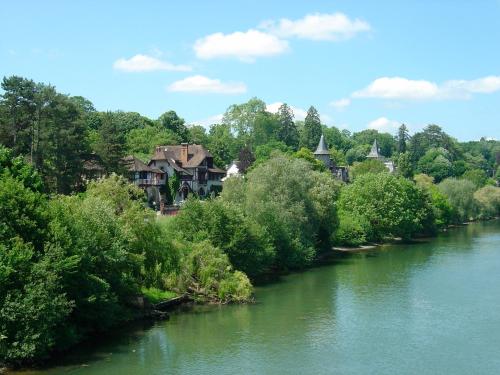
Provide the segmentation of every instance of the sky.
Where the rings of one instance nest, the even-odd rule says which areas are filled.
[[[398,1],[236,1],[89,1],[13,1],[1,0],[0,47],[0,76],[18,75],[54,85],[60,92],[83,96],[92,101],[98,110],[135,111],[154,119],[171,108],[189,122],[207,125],[219,121],[228,106],[257,97],[266,102],[269,111],[275,111],[283,101],[293,107],[296,120],[302,120],[309,106],[315,105],[324,123],[354,132],[369,128],[394,133],[402,122],[414,132],[431,123],[438,124],[447,132],[460,140],[500,137],[500,0]]]

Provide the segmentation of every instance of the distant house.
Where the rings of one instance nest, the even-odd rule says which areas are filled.
[[[372,159],[381,161],[386,167],[389,171],[391,173],[395,172],[395,167],[393,161],[386,158],[382,155],[381,156],[380,151],[377,140],[375,139],[370,151],[368,155],[367,154],[367,159]]]
[[[330,156],[330,153],[327,146],[322,134],[316,150],[314,153],[315,158],[320,161],[324,163],[328,170],[330,170],[335,177],[345,182],[347,182],[349,178],[348,175],[348,171],[347,167],[343,166],[337,166]]]
[[[226,171],[217,167],[213,161],[213,156],[202,145],[183,143],[180,145],[174,145],[160,146],[156,147],[155,152],[147,166],[165,172],[161,183],[166,184],[170,178],[175,176],[179,179],[180,185],[178,190],[175,194],[174,203],[178,203],[186,199],[190,193],[203,197],[209,196],[212,192],[219,193],[222,189],[222,180],[226,175]]]
[[[233,161],[229,167],[227,168],[226,177],[225,177],[221,180],[224,181],[228,178],[233,176],[236,177],[241,175],[238,165],[240,163],[237,161]]]

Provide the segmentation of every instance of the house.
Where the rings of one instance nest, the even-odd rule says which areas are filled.
[[[384,156],[380,154],[380,151],[377,140],[375,139],[370,151],[368,155],[367,154],[367,159],[372,159],[381,161],[386,167],[391,174],[395,171],[395,167],[393,161],[384,157]]]
[[[179,182],[179,187],[175,194],[175,198],[173,203],[179,203],[186,199],[191,192],[201,197],[206,197],[213,193],[219,193],[222,189],[222,180],[226,175],[226,171],[217,167],[213,161],[213,156],[202,145],[183,143],[179,145],[156,146],[155,152],[148,164],[149,167],[165,172],[160,183],[167,184],[169,179],[176,178]]]
[[[132,155],[122,159],[124,169],[128,175],[129,180],[137,186],[145,190],[149,203],[154,207],[159,209],[161,201],[161,196],[160,192],[162,184],[165,185],[165,172],[157,168],[151,167],[146,164],[139,159]]]
[[[335,177],[342,181],[347,182],[349,178],[348,175],[348,171],[347,167],[343,166],[337,166],[333,160],[331,159],[330,154],[323,135],[322,134],[316,150],[314,153],[315,158],[320,161],[324,163],[328,170],[330,170]]]
[[[229,167],[227,168],[226,177],[223,178],[222,181],[225,181],[227,178],[235,176],[234,177],[242,176],[241,175],[238,165],[240,163],[237,161],[233,161]]]

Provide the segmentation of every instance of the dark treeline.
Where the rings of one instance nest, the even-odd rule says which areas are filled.
[[[451,224],[497,216],[500,212],[499,166],[500,162],[500,141],[486,140],[460,143],[434,124],[411,136],[403,124],[395,136],[370,129],[353,134],[323,125],[315,108],[311,107],[304,121],[295,121],[291,108],[284,103],[276,114],[268,113],[265,103],[256,98],[228,108],[220,124],[212,125],[208,132],[202,126],[189,126],[172,110],[153,120],[131,112],[97,112],[88,99],[57,93],[54,87],[17,77],[3,79],[0,103],[0,363],[17,364],[39,361],[82,340],[131,319],[138,314],[132,303],[136,295],[144,295],[152,301],[186,293],[198,301],[241,302],[251,300],[252,282],[267,274],[303,268],[336,245],[353,246],[400,237],[404,239],[431,234]],[[159,218],[149,209],[143,192],[121,177],[123,156],[133,154],[146,160],[158,144],[201,143],[213,153],[216,164],[224,166],[237,159],[244,176],[228,178],[219,197],[203,200],[189,198],[176,217]],[[336,164],[349,165],[351,184],[340,183],[312,154],[323,133]],[[85,163],[96,160],[105,168],[108,178],[86,184],[83,179]],[[382,161],[365,159],[375,138],[382,154],[394,161],[397,173],[388,173]]]

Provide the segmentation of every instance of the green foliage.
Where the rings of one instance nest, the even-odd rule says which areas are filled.
[[[451,223],[452,222],[453,210],[451,205],[447,198],[434,183],[434,179],[430,176],[423,174],[419,174],[414,177],[417,186],[428,193],[432,204],[432,208],[434,213],[434,226],[437,228],[441,228]]]
[[[145,161],[153,154],[156,146],[161,145],[171,145],[178,144],[182,141],[181,137],[170,130],[159,126],[156,124],[153,126],[146,126],[142,128],[132,129],[126,136],[126,153],[129,155],[134,155]]]
[[[486,186],[481,188],[474,193],[474,198],[478,203],[480,215],[483,218],[487,218],[498,217],[500,214],[500,188],[492,186]]]
[[[292,109],[285,103],[281,105],[279,109],[277,114],[280,127],[279,126],[277,137],[278,135],[278,140],[295,150],[299,147],[299,136],[298,132],[297,127],[293,120],[294,116]]]
[[[178,296],[176,293],[170,291],[166,291],[158,288],[152,287],[148,288],[141,288],[141,291],[144,296],[150,303],[154,304],[174,298]]]
[[[488,178],[485,171],[480,169],[472,169],[474,170],[469,170],[464,173],[461,177],[463,179],[469,180],[469,181],[473,182],[476,187],[480,188],[486,185]]]
[[[207,241],[194,243],[186,242],[177,244],[180,252],[184,254],[181,261],[180,272],[170,277],[167,283],[169,287],[174,288],[179,291],[188,291],[196,297],[204,300],[215,301],[222,303],[235,302],[245,302],[250,300],[252,292],[252,286],[247,276],[239,271],[234,271],[228,259],[227,255]]]
[[[370,224],[364,216],[355,216],[347,212],[341,211],[339,213],[339,226],[335,234],[335,243],[340,245],[351,246],[359,246],[367,242],[368,238],[371,238],[370,233],[371,229]]]
[[[453,165],[450,160],[451,156],[447,150],[443,148],[431,148],[422,156],[418,162],[417,169],[419,173],[424,173],[428,175],[432,176],[437,183],[448,177],[453,176]]]
[[[262,228],[243,215],[239,206],[226,204],[219,199],[203,202],[193,199],[187,201],[181,211],[171,222],[172,231],[171,235],[192,242],[203,240],[209,240],[212,245],[220,249],[227,254],[232,265],[252,277],[257,276],[269,268],[274,258],[274,252]],[[179,232],[173,228],[184,228]]]
[[[270,159],[273,154],[279,152],[286,154],[292,152],[292,149],[282,142],[280,141],[275,141],[258,146],[255,151],[255,155],[256,159],[255,164],[256,165],[260,164]]]
[[[429,228],[430,224],[433,220],[433,214],[429,200],[426,194],[414,185],[411,181],[386,173],[366,174],[356,179],[353,183],[342,190],[339,205],[341,211],[348,212],[355,216],[365,217],[370,223],[372,230],[372,240],[379,240],[387,236],[394,236],[406,239]]]
[[[305,118],[303,130],[300,135],[300,145],[312,151],[314,151],[318,144],[322,133],[322,128],[321,123],[320,116],[317,110],[312,105],[308,110]]]
[[[474,194],[476,187],[473,182],[465,179],[461,180],[458,180],[454,178],[448,178],[440,183],[438,186],[440,190],[447,198],[452,207],[452,223],[462,223],[474,218],[477,213],[477,205],[474,198]]]
[[[370,173],[376,174],[377,173],[383,173],[388,171],[385,165],[381,161],[373,159],[368,159],[361,162],[354,162],[353,166],[349,170],[349,174],[352,180],[353,180],[365,174]]]
[[[281,268],[293,268],[302,267],[311,263],[316,254],[316,249],[326,249],[330,247],[332,235],[337,225],[337,220],[335,204],[339,190],[339,186],[328,173],[321,173],[313,170],[310,164],[303,160],[289,158],[283,155],[276,155],[266,162],[256,167],[248,173],[244,182],[238,181],[233,181],[225,186],[221,197],[227,203],[240,205],[245,215],[264,229],[277,254],[276,265]]]
[[[365,145],[359,145],[352,148],[347,151],[345,157],[346,161],[349,165],[353,165],[354,162],[361,162],[365,160],[366,160],[366,156],[368,155],[371,146],[367,144],[363,144]]]
[[[403,152],[398,155],[396,161],[397,173],[401,176],[407,178],[412,178],[414,174],[414,169],[411,160],[411,155],[407,152]]]
[[[305,160],[310,163],[313,169],[317,171],[325,171],[326,167],[324,163],[317,159],[315,157],[313,153],[310,149],[302,147],[301,149],[293,154],[294,157]]]
[[[189,133],[188,129],[185,124],[185,120],[177,115],[175,111],[171,110],[164,113],[158,118],[157,123],[164,129],[173,133],[178,137],[179,137],[182,142],[187,142],[189,139]]]
[[[125,155],[125,133],[120,129],[120,125],[111,112],[108,112],[102,116],[102,123],[98,131],[98,137],[95,146],[95,153],[99,156],[103,163],[103,166],[108,173],[112,173],[113,172],[118,173],[122,172],[122,159]]]
[[[393,136],[387,133],[380,133],[376,130],[372,129],[369,129],[353,134],[352,138],[355,144],[359,146],[364,145],[370,146],[377,140],[380,150],[381,154],[386,157],[391,157],[396,148],[396,144],[395,140]]]

